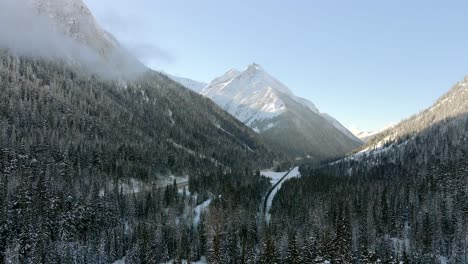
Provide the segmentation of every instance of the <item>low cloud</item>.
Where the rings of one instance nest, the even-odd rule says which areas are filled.
[[[140,60],[145,63],[149,63],[153,61],[163,61],[169,63],[174,62],[174,58],[172,54],[162,49],[156,45],[145,43],[129,43],[125,45],[128,50],[133,54]]]
[[[157,40],[153,40],[151,36],[156,36],[153,32],[153,28],[145,17],[147,13],[143,10],[140,10],[133,2],[104,0],[99,2],[93,2],[89,0],[88,3],[90,7],[94,7],[98,20],[111,32],[116,35],[126,49],[145,64],[160,63],[173,63],[176,59],[173,53],[157,44]],[[126,9],[126,13],[121,11]],[[122,8],[115,8],[119,6]]]
[[[19,55],[60,59],[72,64],[77,64],[89,71],[111,78],[126,75],[134,75],[145,69],[135,61],[128,59],[128,64],[122,61],[127,60],[123,51],[116,51],[111,58],[111,62],[107,61],[94,50],[57,30],[53,23],[48,17],[40,15],[24,0],[0,0],[0,48],[9,50],[14,53]],[[115,64],[119,63],[119,69],[110,66],[110,63]]]
[[[80,45],[70,38],[58,33],[48,19],[35,13],[33,9],[24,1],[4,0],[0,0],[0,47],[5,48],[23,55],[54,56],[68,57],[72,55],[72,49],[78,49],[82,52]],[[85,54],[91,51],[84,51]]]

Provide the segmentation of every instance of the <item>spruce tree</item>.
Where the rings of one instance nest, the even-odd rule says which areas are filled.
[[[291,264],[298,264],[302,263],[303,260],[301,252],[298,243],[296,234],[289,237],[287,255],[284,261],[284,263]]]
[[[258,261],[259,264],[272,264],[279,263],[275,244],[271,231],[267,230],[265,235],[263,244],[261,254]]]

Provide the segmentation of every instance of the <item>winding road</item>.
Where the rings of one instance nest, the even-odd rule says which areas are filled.
[[[272,193],[287,177],[290,173],[298,167],[295,167],[291,169],[283,176],[272,186],[264,197],[263,199],[262,212],[263,210],[262,214],[265,218],[266,217],[268,213],[268,201]]]

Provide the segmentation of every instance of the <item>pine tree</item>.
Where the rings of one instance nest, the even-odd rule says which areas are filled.
[[[0,210],[0,263],[6,263],[6,252],[8,244],[9,227],[8,224],[8,213],[9,209],[8,198],[8,186],[9,170],[5,169],[4,168],[4,172],[0,170]]]
[[[352,258],[351,245],[351,233],[349,219],[349,212],[346,206],[344,209],[341,205],[340,207],[339,218],[337,223],[336,230],[336,234],[335,238],[333,242],[333,248],[335,249],[334,260],[339,263],[347,263],[351,262]]]
[[[267,230],[265,235],[261,253],[258,263],[263,264],[272,264],[279,263],[275,245],[271,232]]]
[[[314,263],[318,255],[317,245],[315,237],[310,237],[306,239],[305,244],[302,250],[302,251],[304,255],[304,263]]]
[[[209,263],[217,264],[221,264],[223,259],[222,251],[221,246],[221,238],[219,235],[215,235],[212,239],[212,240],[208,249],[208,259]]]
[[[293,235],[289,237],[288,247],[287,251],[287,255],[284,262],[290,264],[299,264],[303,262],[302,257],[299,248],[296,235]]]
[[[365,247],[363,247],[361,251],[361,255],[359,259],[359,263],[368,264],[372,264],[377,263],[377,258],[373,252],[367,251],[369,250]]]

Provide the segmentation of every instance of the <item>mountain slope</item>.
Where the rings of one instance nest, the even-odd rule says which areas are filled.
[[[436,101],[436,103],[429,108],[381,132],[362,146],[361,150],[367,150],[378,149],[385,145],[389,145],[402,142],[437,123],[439,123],[447,119],[453,118],[468,112],[468,76],[459,82],[449,91]]]
[[[358,142],[362,141],[360,138],[355,135],[345,127],[337,120],[328,114],[327,113],[323,113],[322,116],[330,122],[333,126],[339,130],[344,134],[350,138]]]
[[[73,149],[83,149],[78,153],[71,153],[67,155],[90,155],[94,150],[100,153],[106,164],[131,163],[146,175],[154,180],[157,173],[182,175],[191,171],[203,170],[208,171],[215,168],[233,168],[246,166],[257,167],[270,166],[276,157],[255,133],[209,100],[184,88],[161,74],[150,71],[138,79],[123,84],[117,81],[105,80],[83,74],[63,64],[24,57],[11,56],[8,52],[2,51],[0,55],[1,99],[3,109],[1,115],[2,127],[7,130],[12,127],[23,140],[27,140],[26,148],[31,148],[41,143],[41,139],[34,137],[36,133],[42,134],[40,138],[55,138],[47,147],[61,149],[59,144],[64,144]],[[11,149],[19,147],[16,141],[12,141]],[[10,110],[10,105],[16,105],[14,111]],[[3,140],[10,141],[5,134]]]
[[[369,242],[374,244],[371,258],[378,258],[385,262],[390,262],[405,254],[405,263],[464,263],[466,256],[464,249],[468,224],[465,217],[468,207],[468,195],[466,191],[468,170],[468,78],[466,77],[443,96],[431,107],[383,131],[363,147],[362,151],[338,161],[319,166],[301,166],[302,177],[285,182],[273,201],[272,211],[272,222],[277,225],[278,230],[295,229],[297,233],[307,234],[311,232],[327,233],[337,230],[346,235],[334,234],[337,240],[347,237],[349,245],[354,243],[361,253],[355,254],[363,256],[358,263],[372,263],[368,254]],[[351,250],[344,250],[349,253],[339,252],[329,258],[333,260],[347,258],[343,263],[351,263]],[[335,218],[324,218],[310,225],[310,216],[328,215],[342,215],[337,222]],[[444,250],[439,250],[439,245],[445,243]]]
[[[252,64],[244,71],[231,70],[222,76],[215,79],[201,91],[201,94],[213,100],[224,109],[262,135],[271,145],[293,157],[304,157],[308,156],[317,160],[342,155],[359,146],[361,142],[337,121],[326,114],[321,114],[312,102],[294,95],[289,88],[271,76],[256,64]]]
[[[323,233],[334,230],[340,230],[340,226],[346,226],[347,237],[364,253],[369,252],[367,248],[369,241],[374,241],[373,255],[379,257],[384,262],[389,262],[405,254],[407,263],[438,263],[442,258],[448,263],[464,263],[467,222],[465,217],[468,207],[468,195],[466,191],[468,170],[468,112],[461,112],[454,116],[441,119],[420,130],[415,130],[411,137],[400,143],[396,142],[377,150],[331,163],[321,167],[313,166],[302,166],[301,173],[304,177],[285,182],[273,201],[272,211],[272,223],[278,225],[279,230],[296,229],[298,233],[307,234],[313,230]],[[325,218],[309,227],[310,216],[338,215],[344,211],[353,212],[342,214],[345,221]],[[370,258],[365,257],[359,263],[371,263]],[[345,255],[341,252],[329,259],[336,259]],[[438,250],[441,243],[446,243],[444,250]],[[437,106],[433,111],[441,109]],[[458,104],[452,106],[457,109]],[[368,240],[369,234],[373,237]]]
[[[31,98],[17,98],[13,96],[21,90],[25,90],[41,98],[48,98],[52,106],[37,101],[34,106],[43,105],[47,109],[48,117],[44,117],[44,112],[35,110],[35,114],[53,123],[45,124],[51,134],[55,133],[61,142],[73,145],[70,141],[89,138],[88,131],[94,131],[101,142],[108,144],[108,148],[100,144],[101,150],[109,154],[110,163],[116,162],[113,152],[119,153],[118,148],[130,149],[134,156],[122,158],[128,161],[138,156],[136,163],[149,175],[152,170],[166,174],[170,172],[179,174],[203,168],[231,168],[239,166],[270,166],[276,157],[255,133],[209,100],[184,88],[162,74],[149,70],[127,53],[113,37],[99,26],[86,6],[81,0],[27,0],[27,6],[16,4],[1,6],[10,10],[2,9],[1,14],[15,13],[15,16],[1,17],[17,24],[22,15],[15,11],[23,11],[32,18],[24,23],[38,32],[32,34],[27,30],[14,33],[19,39],[25,35],[29,38],[34,37],[45,44],[63,44],[65,53],[58,53],[59,57],[48,53],[41,53],[37,56],[28,52],[16,52],[12,46],[2,50],[0,65],[2,88],[1,99],[5,102],[14,102],[19,105],[25,104],[24,100],[31,101]],[[114,70],[115,75],[90,75],[86,64],[80,64],[81,56],[88,56],[90,53],[80,53],[85,49],[94,52],[104,64],[93,65],[101,70],[105,68]],[[135,63],[141,66],[140,72],[124,82],[122,78],[127,77],[126,67]],[[17,133],[22,133],[25,139],[30,137],[37,127],[26,128],[16,123]],[[17,115],[25,115],[32,109],[22,108],[6,116],[6,120]],[[68,128],[64,133],[58,123]],[[28,144],[36,144],[36,140],[30,139]],[[34,22],[40,22],[40,27],[35,27]],[[30,117],[32,123],[39,122]],[[77,47],[76,53],[66,53],[71,52]],[[62,122],[72,122],[71,126]],[[68,45],[72,40],[74,45]],[[89,130],[82,130],[85,126]]]
[[[91,73],[112,78],[130,79],[147,70],[145,66],[125,50],[113,36],[100,27],[85,4],[80,0],[23,0],[19,1],[0,1],[0,48],[8,49],[21,55],[52,58],[58,60],[62,60],[73,66],[79,66]]]
[[[375,136],[379,133],[388,128],[389,127],[383,128],[385,129],[374,131],[362,131],[353,127],[350,131],[358,138],[365,143],[369,141],[371,138]]]
[[[99,26],[87,6],[80,0],[28,0],[30,5],[34,7],[39,13],[48,17],[53,23],[57,30],[90,47],[95,50],[100,54],[106,57],[110,56],[113,51],[119,47],[119,43],[114,37]]]
[[[165,74],[171,79],[183,86],[197,93],[199,93],[208,85],[205,83],[196,81],[191,79],[180,77],[179,77],[164,73]]]
[[[123,48],[115,37],[100,26],[86,5],[80,0],[27,0],[42,14],[48,16],[58,30],[95,51],[103,60],[109,66],[119,70],[121,74],[128,74],[128,72],[140,72],[146,67],[140,62],[124,48]]]
[[[210,98],[247,125],[252,126],[257,122],[266,119],[276,117],[286,110],[284,103],[279,97],[279,93],[289,96],[299,101],[286,86],[276,80],[269,75],[257,64],[252,64],[244,71],[230,70],[224,75],[216,79],[203,89],[201,94]]]
[[[4,9],[6,2],[16,5],[17,1],[0,1],[0,205],[0,259],[2,263],[113,263],[120,259],[135,263],[163,263],[182,255],[178,249],[207,256],[198,234],[191,221],[192,212],[201,198],[212,196],[214,205],[220,200],[236,206],[235,211],[244,212],[231,218],[255,220],[258,205],[269,184],[266,179],[251,173],[255,169],[272,166],[274,160],[281,159],[249,128],[208,99],[185,88],[161,74],[145,69],[127,79],[127,72],[107,60],[107,48],[100,50],[101,46],[79,41],[52,28],[51,24],[19,12],[15,18],[4,14],[27,9]],[[178,184],[166,185],[167,176],[184,176],[189,179],[182,194],[178,192]],[[181,244],[170,243],[176,236],[187,242]],[[114,70],[112,75],[105,74],[108,70]],[[82,9],[69,12],[75,14]],[[174,181],[181,178],[171,177]]]

